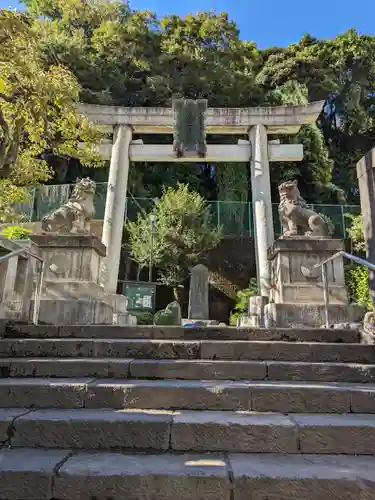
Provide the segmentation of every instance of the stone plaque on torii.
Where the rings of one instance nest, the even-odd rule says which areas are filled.
[[[177,157],[183,157],[192,153],[201,158],[205,157],[207,152],[206,137],[204,123],[205,113],[207,109],[207,100],[203,99],[198,100],[186,99],[173,99],[172,105],[174,124],[174,134],[173,150]]]

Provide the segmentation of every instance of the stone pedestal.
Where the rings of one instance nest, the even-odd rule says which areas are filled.
[[[294,237],[292,238],[280,238],[268,249],[268,255],[271,265],[271,284],[270,303],[265,308],[265,321],[266,327],[319,327],[325,323],[324,306],[324,297],[322,277],[322,269],[313,267],[339,251],[344,250],[343,241],[326,238]],[[329,295],[329,315],[330,323],[340,323],[350,321],[357,321],[362,317],[363,309],[357,306],[348,306],[348,299],[345,282],[343,258],[337,258],[327,264],[327,271]]]
[[[114,308],[113,298],[105,294],[103,288],[99,283],[100,259],[106,255],[106,248],[96,236],[73,234],[69,235],[51,234],[32,235],[31,239],[36,248],[37,253],[47,262],[41,299],[39,318],[40,322],[51,324],[112,324]]]
[[[253,296],[249,298],[248,313],[240,318],[238,326],[243,327],[247,327],[260,328],[265,326],[265,307],[268,303],[268,297],[260,296]]]
[[[36,261],[25,254],[21,254],[5,261],[0,266],[0,302],[2,313],[5,317],[15,320],[28,320],[30,313],[30,301],[32,293],[33,279],[35,272]],[[31,245],[29,240],[12,241],[10,240],[0,240],[0,256],[6,255],[15,250],[18,250],[20,246],[29,249]]]

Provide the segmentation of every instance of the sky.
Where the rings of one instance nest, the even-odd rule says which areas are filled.
[[[241,38],[253,41],[261,48],[273,46],[284,46],[298,41],[304,33],[308,33],[318,38],[332,38],[350,28],[354,28],[361,34],[375,35],[375,0],[230,0],[128,0],[133,9],[147,9],[155,12],[160,16],[171,13],[182,15],[207,10],[213,10],[217,12],[228,12],[231,20],[235,21],[240,31]],[[15,8],[20,4],[15,0],[0,0],[0,7]]]

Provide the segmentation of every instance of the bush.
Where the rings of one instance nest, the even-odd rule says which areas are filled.
[[[366,307],[371,311],[373,307],[369,292],[368,281],[368,268],[352,263],[345,268],[345,278],[351,302],[357,303]],[[350,221],[350,228],[348,229],[348,233],[351,240],[353,249],[361,255],[366,251],[366,243],[364,237],[363,217],[360,215],[344,214]]]
[[[167,310],[163,309],[164,310],[159,310],[154,316],[154,324],[157,325],[168,326],[172,326],[174,321],[173,315],[172,311]]]
[[[153,314],[150,312],[144,311],[146,312],[140,312],[130,311],[130,315],[131,314],[137,317],[137,325],[153,325]]]
[[[12,240],[25,240],[29,238],[29,236],[32,232],[32,231],[19,226],[9,226],[5,228],[4,228],[2,232],[2,235],[6,238]]]
[[[368,281],[368,269],[362,266],[354,264],[352,264],[346,267],[345,273],[345,277],[348,289],[350,301],[367,307],[370,310],[372,310],[372,303],[369,292]]]
[[[230,326],[236,326],[238,317],[239,318],[248,311],[248,305],[250,297],[259,295],[257,280],[254,278],[252,278],[249,283],[249,287],[245,289],[238,291],[236,298],[236,303],[230,317]]]

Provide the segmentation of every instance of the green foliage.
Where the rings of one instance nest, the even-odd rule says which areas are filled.
[[[101,135],[87,120],[76,112],[76,105],[79,95],[79,85],[74,75],[62,65],[55,64],[47,66],[43,63],[39,43],[39,37],[35,31],[36,21],[27,14],[0,9],[0,43],[1,49],[0,72],[0,192],[6,193],[0,204],[0,219],[7,220],[14,204],[24,199],[25,193],[21,186],[47,181],[53,175],[45,157],[46,153],[57,156],[78,158],[83,165],[93,166],[101,162],[95,150],[95,146]],[[82,141],[83,147],[78,146]]]
[[[173,312],[168,310],[163,309],[156,312],[154,316],[154,325],[172,326],[174,321]]]
[[[345,214],[345,216],[350,222],[350,226],[347,230],[349,236],[353,244],[353,249],[358,252],[366,252],[366,244],[364,238],[364,234],[363,219],[361,215]]]
[[[372,309],[372,303],[369,292],[368,279],[368,269],[362,266],[352,263],[346,267],[345,274],[346,281],[351,301],[368,307],[368,309]],[[366,249],[364,238],[363,219],[361,215],[355,216],[351,214],[345,214],[346,218],[350,220],[351,224],[347,231],[352,242],[353,248],[356,252],[363,253]]]
[[[153,315],[151,312],[145,311],[142,312],[138,311],[132,311],[131,314],[137,317],[137,325],[152,325],[153,323]]]
[[[27,203],[30,199],[30,194],[26,189],[19,186],[14,185],[10,179],[0,179],[0,223],[7,223],[22,222],[22,215],[17,209],[17,204]]]
[[[148,213],[140,213],[136,221],[127,223],[126,228],[128,232],[132,251],[132,256],[141,268],[148,266],[150,256],[152,239],[152,261],[159,271],[159,277],[164,284],[175,287],[183,282],[187,276],[189,267],[197,263],[200,256],[215,247],[219,242],[222,236],[221,231],[213,227],[209,207],[203,198],[197,193],[189,190],[189,186],[180,184],[177,188],[165,188],[162,197],[156,201],[154,208]],[[151,238],[151,216],[155,218],[155,222],[153,238]]]
[[[253,296],[259,295],[258,285],[256,279],[252,278],[250,281],[248,288],[238,291],[236,297],[236,303],[234,308],[230,316],[230,326],[237,326],[237,320],[244,314],[248,311],[249,298]]]
[[[77,99],[88,103],[124,106],[170,106],[173,97],[206,98],[210,107],[239,107],[305,103],[309,101],[329,99],[319,122],[321,130],[314,126],[304,126],[294,140],[303,143],[305,156],[302,162],[271,163],[272,191],[276,202],[278,181],[298,177],[301,194],[311,203],[343,203],[358,203],[358,196],[352,188],[357,184],[355,162],[375,144],[375,36],[360,35],[353,29],[331,40],[320,40],[305,34],[298,43],[261,50],[252,42],[240,39],[238,28],[225,13],[201,12],[183,17],[172,14],[159,20],[153,12],[133,10],[123,1],[25,0],[26,15],[2,9],[0,19],[0,44],[1,56],[0,107],[7,123],[8,131],[2,126],[1,146],[7,159],[0,162],[12,183],[15,200],[24,195],[14,191],[22,185],[47,181],[54,174],[51,161],[46,161],[45,154],[66,158],[77,157],[85,166],[93,164],[93,131],[72,112]],[[207,199],[246,200],[251,187],[245,164],[219,165],[213,177],[211,165],[188,167],[176,164],[139,165],[130,171],[129,188],[134,196],[161,196],[163,186],[176,186],[178,182],[187,183]],[[76,148],[78,136],[87,138],[88,150],[84,152]],[[156,140],[167,143],[170,137],[160,136]],[[0,217],[9,220],[11,211]],[[244,215],[240,212],[234,216],[238,220]]]
[[[370,310],[372,309],[372,303],[369,292],[368,281],[368,269],[362,266],[352,264],[346,268],[345,273],[346,282],[348,287],[349,297],[352,302],[365,306]]]
[[[19,226],[6,226],[2,231],[2,235],[6,238],[12,240],[26,240],[32,232],[32,231]]]

